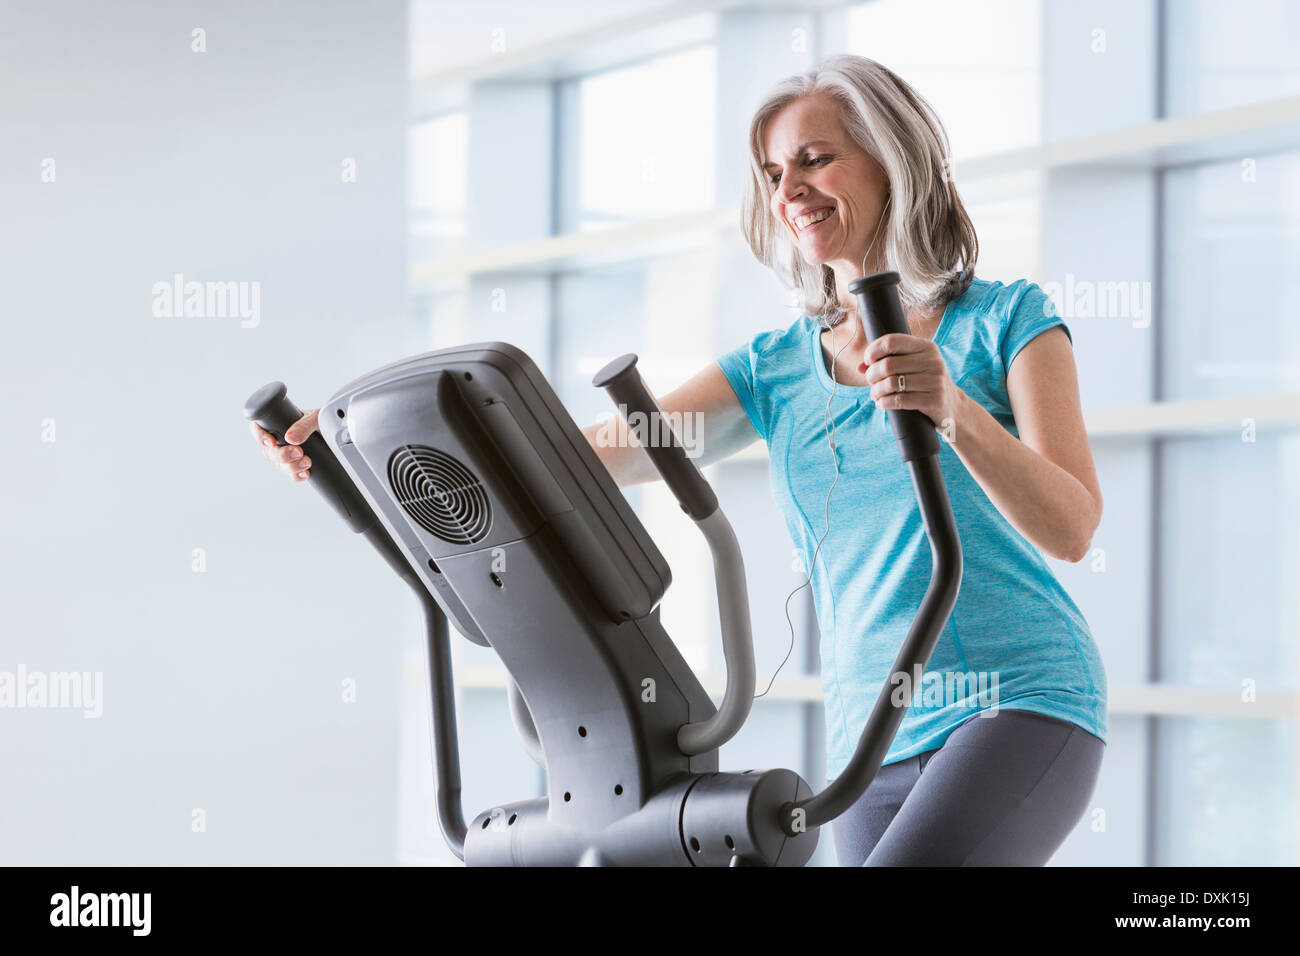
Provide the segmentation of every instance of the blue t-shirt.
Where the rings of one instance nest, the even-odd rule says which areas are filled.
[[[841,472],[830,501],[830,531],[826,533],[826,498],[836,475],[824,420],[833,385],[823,359],[817,320],[803,315],[787,329],[764,332],[717,361],[768,449],[772,490],[806,568],[825,532],[811,580],[819,624],[827,742],[827,777],[833,780],[847,765],[930,580],[931,554],[906,464],[902,462],[885,412],[872,405],[868,388],[839,384],[830,405]],[[1084,617],[1035,548],[999,512],[944,439],[939,458],[963,548],[964,572],[958,599],[884,762],[893,763],[938,747],[966,719],[1001,708],[1031,711],[1072,722],[1105,741],[1107,676]],[[1006,387],[1007,371],[1021,349],[1038,334],[1063,323],[1039,286],[1020,280],[1009,285],[975,279],[966,292],[949,303],[934,337],[954,382],[1018,438]],[[837,348],[852,333],[837,329]]]

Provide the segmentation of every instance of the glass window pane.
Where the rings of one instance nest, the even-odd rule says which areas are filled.
[[[1152,443],[1144,437],[1093,438],[1091,444],[1104,502],[1103,515],[1086,558],[1076,564],[1049,558],[1045,559],[1082,612],[1100,650],[1110,686],[1146,683],[1150,668],[1150,620],[1153,601],[1151,496],[1152,492]]]
[[[411,254],[417,262],[461,249],[466,233],[466,206],[468,190],[468,116],[464,113],[451,113],[411,126],[408,141],[408,187],[412,243]]]
[[[564,117],[564,127],[576,138],[577,168],[576,195],[568,200],[577,206],[562,217],[572,231],[587,232],[622,225],[637,219],[707,210],[715,204],[715,51],[711,44],[651,59],[637,65],[587,76],[576,82],[576,96],[560,96],[566,107],[576,102],[577,115]]]
[[[467,321],[467,306],[465,288],[459,285],[449,290],[421,295],[413,293],[411,298],[416,327],[421,333],[412,345],[413,351],[420,352],[460,345],[474,340],[474,334]]]
[[[999,196],[991,199],[969,199],[969,190],[959,189],[977,233],[980,246],[976,271],[979,278],[1009,283],[1024,277],[1039,275],[1042,239],[1042,196],[1031,184],[1023,193]]]
[[[1259,432],[1252,443],[1238,437],[1177,439],[1164,442],[1160,510],[1160,654],[1158,678],[1163,681],[1238,689],[1248,680],[1261,689],[1294,689],[1296,685],[1297,581],[1300,577],[1297,555],[1297,490],[1300,486],[1297,453],[1300,441],[1294,432]]]
[[[1300,6],[1290,0],[1236,0],[1232,4],[1215,0],[1182,0],[1165,4],[1167,20],[1166,58],[1167,112],[1171,115],[1188,115],[1300,94]]]
[[[470,65],[479,65],[495,56],[534,49],[544,44],[596,29],[614,21],[624,20],[663,4],[666,0],[618,0],[612,3],[594,3],[589,0],[493,0],[489,2],[470,2],[466,0],[408,0],[408,65],[413,79]]]
[[[1157,771],[1155,812],[1151,820],[1155,830],[1155,866],[1291,866],[1297,859],[1295,799],[1296,736],[1294,719],[1248,719],[1176,717],[1157,720]]]
[[[1170,170],[1164,175],[1166,207],[1164,297],[1164,391],[1167,398],[1198,398],[1264,394],[1300,389],[1300,152]]]
[[[554,281],[555,308],[552,338],[554,366],[550,380],[554,390],[581,428],[614,413],[608,394],[592,385],[594,374],[613,358],[630,351],[641,353],[643,348],[644,263],[635,262],[557,274]]]
[[[934,107],[948,132],[954,159],[1036,145],[1041,139],[1040,0],[879,0],[853,6],[847,13],[847,52],[866,56],[881,62],[915,87]],[[960,183],[960,165],[955,169]]]

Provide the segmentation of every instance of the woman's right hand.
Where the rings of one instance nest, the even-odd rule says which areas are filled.
[[[249,422],[250,430],[262,449],[264,457],[277,464],[280,469],[299,482],[307,480],[310,474],[311,460],[300,447],[318,428],[318,409],[313,409],[308,411],[285,432],[286,445],[278,446],[274,438],[255,422]]]

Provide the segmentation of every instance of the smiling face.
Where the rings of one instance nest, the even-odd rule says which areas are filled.
[[[852,278],[863,273],[863,258],[876,232],[887,193],[887,180],[881,167],[850,137],[841,124],[839,105],[826,94],[815,94],[792,101],[768,123],[764,133],[765,172],[774,188],[769,207],[777,222],[784,226],[806,262],[815,265],[826,264]],[[883,244],[878,237],[872,255],[879,261]]]

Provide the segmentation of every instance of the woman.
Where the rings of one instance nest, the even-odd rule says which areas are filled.
[[[894,73],[864,57],[840,56],[776,86],[753,117],[743,231],[756,256],[794,284],[804,314],[786,329],[761,333],[660,400],[665,413],[703,414],[700,465],[722,460],[761,437],[769,447],[773,491],[809,569],[821,632],[828,779],[843,771],[929,581],[929,553],[914,494],[885,417],[889,410],[913,409],[925,414],[942,434],[940,460],[963,546],[965,570],[959,598],[879,773],[859,801],[832,826],[841,865],[1043,865],[1077,824],[1093,792],[1106,743],[1106,678],[1086,623],[1039,553],[1074,562],[1086,556],[1103,504],[1082,419],[1069,333],[1038,286],[1021,281],[1006,285],[974,278],[978,241],[950,178],[945,136],[929,105]],[[886,335],[868,346],[848,284],[859,275],[896,270],[911,335]],[[621,487],[659,477],[618,418],[618,441],[598,440],[599,424],[583,431]],[[278,449],[254,426],[265,454],[302,481],[311,464],[294,446]],[[315,427],[314,411],[291,429],[288,440],[299,445]]]
[[[900,865],[1045,864],[1076,824],[1091,798],[1106,743],[1105,672],[1086,623],[1038,552],[1076,563],[1087,554],[1103,504],[1082,418],[1069,334],[1039,287],[1022,281],[1006,285],[975,279],[976,235],[950,178],[946,138],[929,105],[899,77],[872,60],[844,55],[778,85],[757,110],[750,127],[751,170],[743,215],[746,236],[757,258],[794,282],[805,314],[785,330],[763,333],[717,362],[752,426],[769,445],[773,488],[794,541],[812,558],[825,694],[829,778],[845,767],[929,581],[930,557],[912,487],[885,422],[887,411],[912,408],[925,414],[942,434],[940,461],[963,545],[965,569],[957,603],[877,778],[856,805],[833,825],[841,864]],[[868,345],[848,284],[860,275],[897,270],[911,335],[886,335]]]

